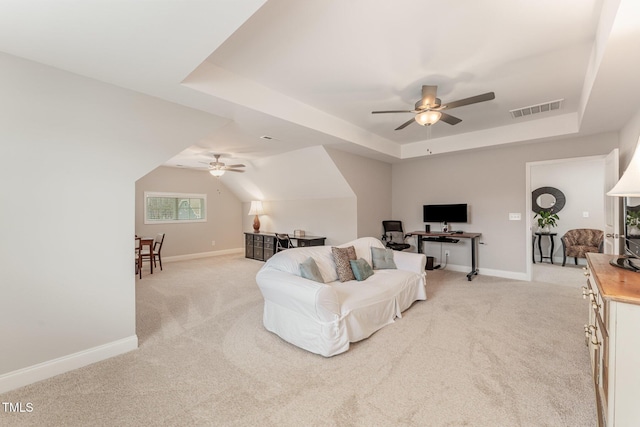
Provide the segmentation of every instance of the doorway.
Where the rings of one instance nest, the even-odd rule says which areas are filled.
[[[567,259],[566,267],[562,267],[563,253],[561,238],[567,230],[578,228],[591,228],[605,230],[607,221],[605,199],[608,155],[603,155],[543,161],[526,163],[526,189],[527,197],[526,204],[527,280],[538,280],[564,284],[574,280],[579,283],[586,260],[579,259],[577,269],[573,258]],[[565,197],[565,205],[558,213],[557,226],[551,229],[552,236],[543,236],[539,249],[538,241],[534,241],[534,233],[539,229],[532,208],[532,191],[542,187],[552,187],[561,191]],[[541,253],[545,258],[540,262]]]

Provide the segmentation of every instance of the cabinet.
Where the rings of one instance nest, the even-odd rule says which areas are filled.
[[[245,233],[245,257],[258,260],[265,261],[274,255],[276,246],[276,238],[274,234],[252,233]]]
[[[585,332],[585,341],[589,351],[596,398],[599,426],[640,426],[640,407],[636,401],[640,391],[640,274],[612,266],[609,261],[616,257],[611,255],[588,253],[587,258],[588,264],[586,272],[587,282],[582,289],[584,298],[589,301],[588,323],[584,326]]]

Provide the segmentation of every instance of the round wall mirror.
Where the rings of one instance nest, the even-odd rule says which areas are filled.
[[[532,210],[537,213],[544,211],[549,211],[553,213],[557,213],[564,207],[566,200],[564,193],[558,189],[553,187],[540,187],[532,192]]]

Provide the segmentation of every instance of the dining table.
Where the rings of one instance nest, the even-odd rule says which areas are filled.
[[[153,250],[154,238],[152,237],[140,237],[141,252],[144,251],[145,246],[149,247],[148,248],[149,257],[150,263],[150,273],[153,274]],[[140,261],[140,268],[142,268],[142,258]]]

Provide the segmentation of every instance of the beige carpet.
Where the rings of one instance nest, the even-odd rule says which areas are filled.
[[[352,347],[348,352],[328,359],[298,349],[263,329],[261,322],[262,299],[253,277],[263,263],[233,255],[165,264],[165,269],[137,281],[139,350],[1,395],[0,402],[32,402],[33,413],[7,414],[0,409],[0,426],[141,426],[469,426],[595,426],[595,406],[582,327],[587,316],[587,305],[580,297],[579,284],[562,286],[538,282],[529,283],[479,276],[469,283],[463,273],[431,271],[427,279],[429,300],[415,303],[399,320]]]

